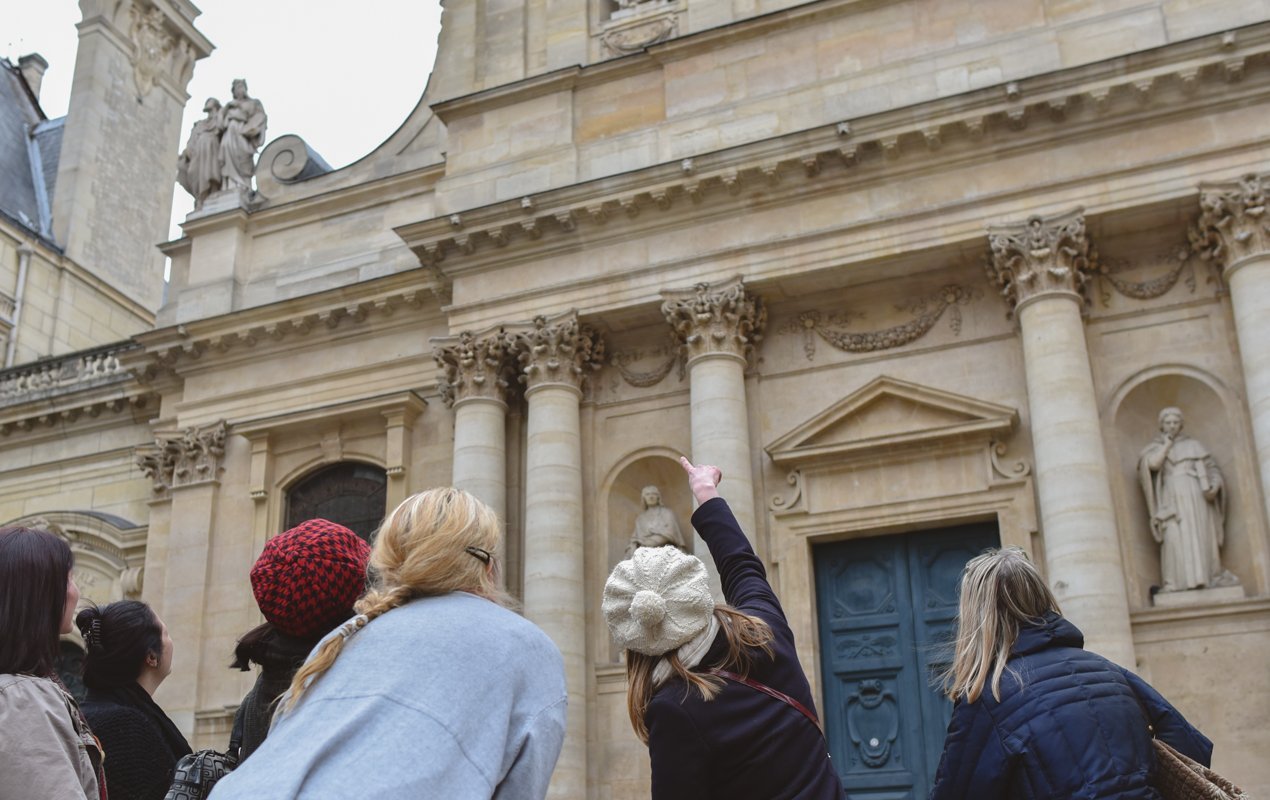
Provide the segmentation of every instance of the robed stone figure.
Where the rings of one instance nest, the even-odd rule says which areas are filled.
[[[195,210],[201,208],[207,196],[221,188],[220,148],[221,144],[221,104],[215,97],[207,99],[203,108],[207,117],[194,122],[185,148],[178,158],[178,183],[195,198]]]
[[[1182,433],[1184,419],[1180,408],[1168,407],[1159,412],[1160,433],[1140,452],[1138,473],[1149,511],[1152,536],[1160,546],[1162,584],[1160,592],[1172,592],[1200,588],[1238,585],[1238,578],[1222,568],[1219,549],[1224,544],[1226,495],[1222,474],[1208,450],[1198,441]]]
[[[250,191],[255,168],[254,159],[256,153],[263,143],[266,134],[267,116],[260,101],[248,96],[246,80],[236,78],[232,83],[233,98],[225,106],[222,112],[221,163],[222,188]]]
[[[687,553],[687,544],[674,513],[663,505],[659,488],[653,484],[642,488],[641,497],[644,509],[636,518],[633,533],[626,551],[627,558],[639,547],[658,547],[672,544]]]

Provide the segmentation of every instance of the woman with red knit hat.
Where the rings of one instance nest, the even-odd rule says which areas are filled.
[[[234,723],[235,739],[240,742],[240,759],[245,759],[266,739],[277,698],[289,687],[297,670],[321,638],[354,614],[353,604],[366,588],[366,572],[370,546],[350,529],[324,519],[311,519],[270,539],[249,574],[255,599],[266,621],[241,637],[231,666],[247,672],[253,662],[262,668],[256,682],[239,707]]]

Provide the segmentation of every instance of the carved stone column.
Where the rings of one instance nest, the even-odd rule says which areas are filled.
[[[223,642],[214,632],[205,630],[210,569],[214,558],[211,542],[220,485],[219,475],[226,448],[227,428],[225,421],[156,435],[155,443],[136,448],[137,465],[151,479],[155,502],[170,504],[166,541],[157,543],[163,563],[150,575],[163,581],[158,587],[152,579],[145,593],[171,630],[180,631],[182,640],[192,644],[181,653],[182,666],[160,688],[159,698],[171,717],[188,737],[194,732],[194,713],[199,707],[198,685],[206,676],[202,674],[201,665],[221,662],[224,654],[213,648]]]
[[[1266,189],[1270,175],[1246,175],[1237,181],[1200,185],[1201,214],[1193,241],[1201,255],[1222,267],[1224,278],[1229,286],[1259,467],[1264,508],[1270,519],[1270,216],[1267,212]]]
[[[701,283],[687,290],[663,291],[662,313],[687,350],[690,385],[692,461],[719,466],[724,478],[718,490],[728,503],[747,536],[753,540],[756,529],[751,447],[744,375],[750,351],[761,338],[767,317],[762,300],[746,291],[740,276],[718,284]],[[712,580],[717,584],[717,574],[703,542],[696,535],[693,549],[710,567]]]
[[[515,373],[513,339],[501,327],[478,334],[467,330],[454,337],[434,339],[434,356],[442,374],[439,385],[443,400],[455,410],[452,485],[470,492],[494,509],[502,522],[506,516],[506,431],[507,391]]]
[[[1035,461],[1035,472],[1050,585],[1065,614],[1083,630],[1089,648],[1131,669],[1135,666],[1126,587],[1105,454],[1082,317],[1089,248],[1082,210],[1047,218],[1035,216],[1021,224],[989,228],[991,258],[989,273],[1018,317],[1023,348]]]
[[[525,616],[546,631],[560,649],[564,660],[570,709],[564,746],[553,776],[549,798],[585,798],[587,790],[587,681],[586,626],[588,599],[585,592],[582,461],[579,405],[586,373],[602,366],[603,344],[597,333],[579,322],[575,311],[552,317],[537,317],[530,326],[514,333],[527,403],[527,459],[525,495],[523,606]]]

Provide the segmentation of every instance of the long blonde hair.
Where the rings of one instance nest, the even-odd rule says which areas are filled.
[[[501,535],[499,521],[493,510],[469,493],[448,486],[421,492],[406,499],[385,519],[374,542],[368,563],[374,580],[368,591],[354,604],[359,616],[344,625],[339,634],[330,637],[294,676],[283,711],[294,709],[306,690],[335,662],[349,637],[373,619],[415,598],[465,591],[509,607],[513,603],[500,586],[494,558]]]
[[[958,623],[953,660],[944,677],[944,691],[950,699],[974,702],[980,698],[990,677],[993,698],[1000,700],[1000,685],[1010,654],[1022,626],[1037,623],[1049,612],[1061,613],[1057,602],[1047,585],[1024,551],[1015,546],[988,551],[968,562],[962,575]]]
[[[628,686],[627,700],[628,712],[634,731],[644,743],[648,744],[648,731],[645,719],[648,706],[657,688],[653,679],[654,669],[663,658],[667,660],[673,674],[684,681],[688,691],[696,689],[705,701],[713,700],[724,684],[724,679],[713,675],[694,672],[685,667],[678,657],[677,650],[658,656],[650,656],[627,649],[626,654]],[[759,618],[745,614],[730,606],[718,604],[713,611],[729,647],[720,667],[746,677],[752,663],[754,650],[761,650],[770,658],[773,652],[771,644],[773,635],[767,623]]]

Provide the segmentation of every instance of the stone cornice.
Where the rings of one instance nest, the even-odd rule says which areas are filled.
[[[1188,108],[1193,114],[1245,94],[1264,94],[1267,89],[1246,79],[1270,71],[1270,24],[1231,33],[1204,37],[1145,52],[1048,74],[711,153],[397,227],[395,231],[425,264],[435,265],[449,277],[505,261],[508,246],[529,253],[574,245],[583,230],[588,242],[631,235],[660,213],[711,206],[716,214],[747,203],[740,194],[746,186],[760,185],[770,197],[783,192],[795,195],[812,181],[846,181],[865,167],[881,167],[892,173],[901,162],[938,166],[946,157],[939,149],[952,141],[969,142],[972,151],[998,152],[1012,141],[1021,148],[1061,130],[1063,137],[1115,127]]]
[[[390,317],[399,311],[404,314],[418,312],[438,304],[428,287],[431,279],[422,280],[418,269],[352,287],[343,287],[316,295],[301,296],[277,303],[165,328],[137,335],[134,340],[140,346],[119,357],[122,365],[144,380],[150,381],[182,364],[196,361],[210,353],[222,354],[235,350],[252,348],[261,343],[287,341],[291,343],[314,332],[360,324],[372,319]]]
[[[139,348],[128,341],[43,360],[0,371],[0,437],[14,437],[26,434],[36,437],[66,431],[66,426],[75,425],[81,429],[94,423],[106,424],[117,414],[157,409],[156,397],[152,388],[139,385],[132,374],[122,365],[122,359]]]

